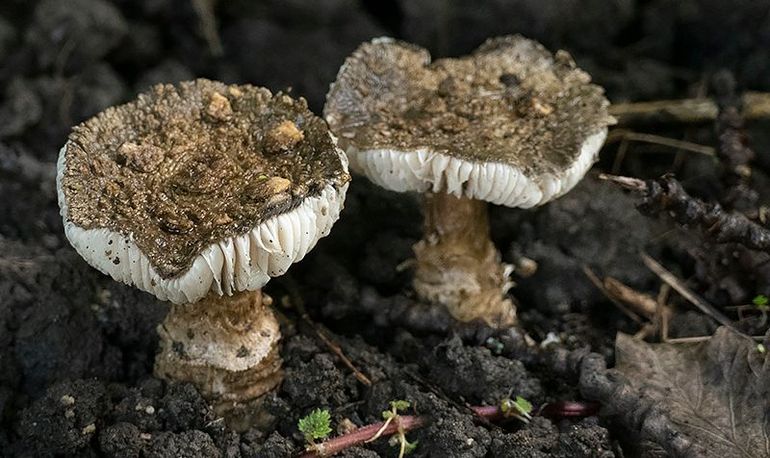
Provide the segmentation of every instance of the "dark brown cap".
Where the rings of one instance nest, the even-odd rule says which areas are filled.
[[[429,53],[420,47],[387,38],[376,39],[359,47],[345,62],[329,92],[324,114],[333,131],[348,154],[353,170],[365,175],[383,187],[398,191],[425,191],[444,192],[510,206],[527,207],[541,204],[568,191],[579,181],[595,160],[613,118],[607,113],[608,103],[601,87],[590,83],[589,75],[577,67],[567,52],[560,51],[553,55],[537,42],[518,36],[507,36],[489,40],[469,56],[431,61]]]
[[[342,206],[349,178],[346,159],[322,119],[310,112],[304,100],[249,85],[235,86],[203,79],[174,85],[158,85],[128,104],[110,108],[74,129],[60,155],[58,169],[59,198],[66,234],[73,246],[88,262],[114,278],[174,302],[194,302],[209,293],[226,294],[263,287],[270,277],[283,274],[290,264],[302,258],[331,228]]]

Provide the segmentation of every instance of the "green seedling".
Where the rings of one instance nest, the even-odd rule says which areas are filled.
[[[767,350],[766,351],[766,347],[761,343],[758,343],[756,348],[759,353],[761,354],[765,354]]]
[[[753,304],[756,309],[761,312],[762,316],[760,326],[764,326],[767,321],[768,310],[770,312],[770,299],[765,295],[761,294],[754,297],[752,301]]]
[[[403,400],[395,400],[390,402],[391,409],[382,412],[382,416],[385,421],[382,427],[366,442],[370,442],[374,441],[380,437],[392,422],[396,423],[398,430],[397,434],[390,439],[389,443],[394,446],[399,446],[399,458],[403,458],[407,454],[413,451],[417,445],[417,441],[409,442],[406,438],[405,432],[399,421],[399,411],[407,410],[410,406],[410,402]]]
[[[298,429],[304,436],[309,445],[312,446],[316,440],[325,439],[332,432],[331,425],[331,417],[330,412],[326,409],[315,409],[306,416],[302,418],[298,421]]]
[[[515,400],[508,398],[502,400],[500,407],[501,411],[505,417],[511,417],[516,418],[527,424],[532,419],[531,414],[533,407],[529,401],[520,396],[516,396]]]
[[[499,355],[503,352],[504,348],[504,344],[498,339],[494,337],[489,337],[486,341],[486,345],[495,355]]]

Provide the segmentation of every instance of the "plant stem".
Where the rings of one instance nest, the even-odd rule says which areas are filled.
[[[390,422],[379,422],[359,428],[349,433],[336,437],[315,445],[299,457],[306,458],[331,456],[348,448],[363,444],[379,437],[386,437],[398,433],[399,429],[404,432],[420,428],[428,423],[428,417],[422,416],[399,415]],[[491,420],[497,420],[503,418],[504,416],[499,406],[471,406],[470,408],[477,416]]]
[[[426,426],[430,417],[422,416],[398,415],[389,422],[385,421],[364,426],[348,433],[311,446],[299,458],[325,457],[334,455],[352,447],[364,444],[378,438],[387,437],[400,432],[404,433]],[[550,417],[561,418],[597,415],[599,404],[594,402],[579,402],[565,401],[547,405],[542,413]],[[487,420],[494,421],[504,419],[505,415],[499,406],[470,406],[469,408],[478,416]]]
[[[493,406],[471,406],[470,408],[474,413],[480,417],[484,418],[491,421],[500,419],[504,417],[504,415],[499,406],[495,405]]]
[[[373,424],[362,427],[350,433],[330,439],[321,443],[314,445],[311,450],[307,450],[300,458],[305,458],[331,456],[348,448],[363,444],[377,434],[379,430],[383,428],[385,422],[378,422]],[[427,423],[428,418],[424,416],[411,416],[399,415],[398,419],[391,422],[388,426],[383,429],[381,435],[386,437],[398,432],[400,428],[405,432],[422,427]]]

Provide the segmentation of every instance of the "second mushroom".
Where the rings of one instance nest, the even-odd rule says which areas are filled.
[[[590,83],[590,76],[578,68],[567,52],[559,51],[554,55],[535,42],[517,35],[491,39],[467,57],[432,61],[426,49],[384,37],[362,45],[346,60],[329,92],[324,115],[349,157],[351,169],[389,190],[424,192],[424,236],[414,247],[416,266],[413,288],[423,302],[443,305],[459,321],[481,320],[498,328],[515,323],[515,305],[508,296],[510,267],[501,263],[501,257],[490,238],[486,203],[525,208],[541,205],[568,192],[595,162],[612,120],[602,88]]]

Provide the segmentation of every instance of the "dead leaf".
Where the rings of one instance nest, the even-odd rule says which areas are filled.
[[[749,458],[770,457],[769,421],[770,417],[770,366],[766,354],[758,351],[756,342],[722,326],[710,340],[695,344],[649,344],[619,332],[616,341],[616,369],[647,397],[655,401],[658,407],[695,443],[703,447],[704,456],[724,458],[733,457]]]

